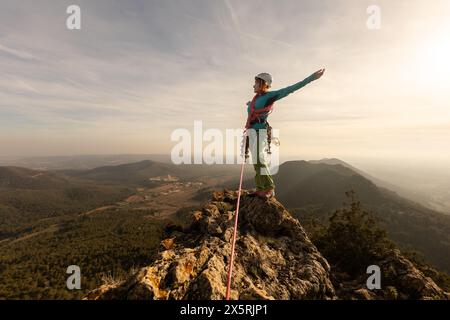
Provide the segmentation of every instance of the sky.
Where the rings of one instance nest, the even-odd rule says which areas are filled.
[[[269,71],[274,77],[273,89],[282,88],[302,80],[321,67],[327,69],[323,77],[276,103],[269,123],[280,131],[280,155],[284,158],[303,159],[338,158],[348,161],[411,161],[432,166],[450,164],[450,2],[446,0],[398,0],[394,1],[334,0],[176,0],[144,1],[82,0],[58,1],[0,0],[0,156],[36,156],[90,154],[169,154],[175,143],[169,139],[172,132],[182,127],[192,131],[194,120],[203,121],[203,128],[232,129],[242,128],[246,119],[246,104],[253,96],[254,75]],[[73,3],[81,7],[81,30],[70,30],[66,28],[67,7]],[[377,5],[381,11],[380,29],[372,30],[367,25],[369,5]]]

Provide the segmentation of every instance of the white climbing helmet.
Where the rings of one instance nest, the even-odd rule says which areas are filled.
[[[255,75],[255,79],[260,79],[264,81],[270,88],[273,80],[272,76],[268,73],[261,73],[256,76]]]

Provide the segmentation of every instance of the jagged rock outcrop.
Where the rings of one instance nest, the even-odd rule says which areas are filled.
[[[419,300],[441,299],[446,300],[450,299],[450,294],[441,289],[431,278],[427,277],[419,270],[415,267],[413,263],[404,257],[398,249],[388,249],[384,254],[382,258],[374,263],[380,267],[381,281],[381,289],[377,290],[368,290],[366,284],[367,275],[360,276],[355,279],[351,279],[348,275],[340,273],[333,274],[331,278],[336,290],[337,294],[340,299],[355,299],[372,300],[376,299],[399,300]]]
[[[388,250],[380,261],[375,262],[380,268],[382,276],[382,290],[368,290],[366,286],[367,275],[351,276],[335,271],[331,272],[329,264],[309,239],[301,224],[275,199],[265,200],[248,196],[248,191],[244,190],[242,194],[231,295],[231,299],[448,299],[449,295],[440,288],[420,271],[397,250]],[[141,269],[127,280],[114,285],[104,285],[88,294],[87,299],[223,299],[226,291],[227,274],[234,223],[234,212],[237,200],[237,192],[226,190],[222,192],[214,192],[211,201],[204,205],[201,211],[191,212],[189,222],[186,226],[170,225],[166,226],[166,237],[161,243],[159,258],[151,265]]]
[[[242,195],[231,295],[231,299],[336,299],[329,275],[330,266],[312,243],[297,219],[293,218],[289,213],[276,199],[266,200],[250,197],[245,190]],[[88,295],[87,299],[223,299],[226,291],[227,274],[234,223],[234,212],[237,199],[236,191],[214,192],[212,200],[201,211],[192,212],[192,222],[184,229],[174,226],[168,227],[168,238],[161,243],[163,249],[158,260],[148,267],[143,268],[136,274],[125,282],[115,286],[102,286]]]
[[[447,299],[449,298],[448,294],[439,287],[436,284],[431,278],[427,277],[420,271],[407,259],[401,254],[399,250],[395,249],[387,252],[384,257],[379,263],[381,270],[382,278],[386,285],[396,288],[396,292],[404,296],[396,298],[413,299]]]

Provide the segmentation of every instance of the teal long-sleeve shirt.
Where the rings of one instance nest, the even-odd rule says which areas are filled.
[[[287,87],[274,91],[269,91],[257,97],[255,104],[255,109],[260,109],[264,108],[269,105],[273,104],[275,101],[279,100],[296,91],[303,87],[314,80],[314,79],[311,75],[303,80],[297,83]],[[256,123],[252,125],[251,124],[251,128],[256,129],[265,129],[265,123]],[[247,111],[249,115],[251,111],[251,102],[247,102]],[[268,116],[263,116],[260,118],[266,120]]]

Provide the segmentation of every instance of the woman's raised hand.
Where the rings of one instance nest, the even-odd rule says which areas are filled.
[[[322,69],[321,69],[317,71],[311,75],[314,79],[315,80],[319,79],[324,74],[325,70],[324,68]]]

